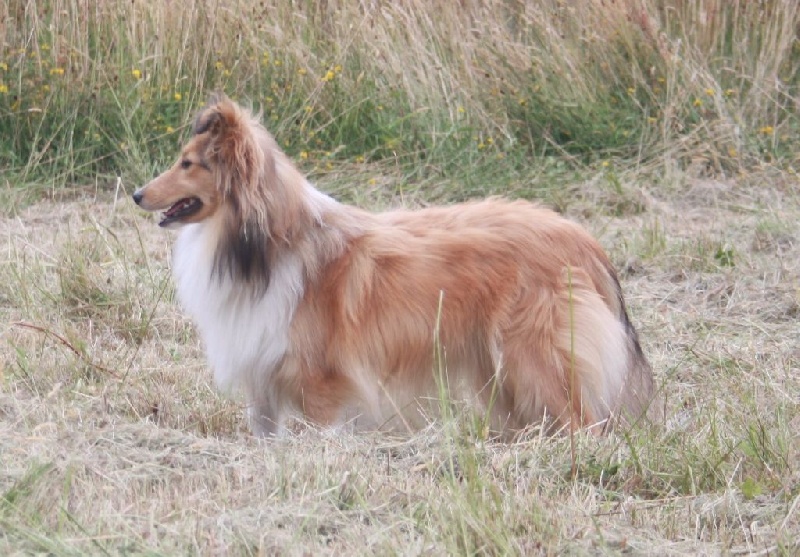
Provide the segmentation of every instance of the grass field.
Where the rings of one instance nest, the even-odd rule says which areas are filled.
[[[263,555],[370,554],[520,554],[795,555],[800,553],[800,125],[800,7],[791,1],[685,0],[404,2],[214,2],[8,1],[0,6],[0,539],[1,554],[246,554]],[[168,265],[173,236],[132,205],[129,194],[177,155],[188,121],[215,88],[261,110],[267,127],[317,185],[339,199],[373,209],[443,203],[496,194],[540,200],[586,225],[611,254],[657,379],[664,421],[599,439],[578,435],[574,458],[568,438],[547,438],[532,432],[512,444],[487,440],[463,412],[407,435],[336,434],[301,428],[283,441],[265,444],[248,435],[241,400],[216,393],[195,332],[176,304]]]

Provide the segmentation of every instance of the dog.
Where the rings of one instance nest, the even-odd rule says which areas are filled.
[[[637,420],[647,408],[653,389],[652,372],[628,315],[616,272],[602,248],[581,226],[533,203],[494,198],[449,206],[373,213],[338,202],[313,187],[282,151],[256,115],[222,95],[213,96],[193,122],[193,134],[172,167],[133,194],[134,202],[146,211],[164,211],[159,226],[181,230],[174,247],[173,268],[179,300],[199,330],[218,387],[243,391],[253,434],[271,437],[285,431],[287,417],[294,415],[324,427],[336,427],[351,419],[367,427],[413,427],[429,417],[444,385],[449,395],[479,405],[492,430],[502,434],[540,425],[550,431],[581,428],[603,433],[613,422]]]

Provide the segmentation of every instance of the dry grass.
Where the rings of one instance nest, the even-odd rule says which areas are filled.
[[[0,552],[151,554],[546,554],[563,553],[706,554],[796,554],[800,537],[800,409],[800,330],[797,325],[800,303],[800,205],[796,178],[769,170],[733,181],[687,179],[647,189],[645,174],[621,169],[611,178],[606,168],[558,195],[563,210],[584,222],[600,237],[623,272],[623,284],[657,375],[666,423],[604,439],[577,438],[578,477],[572,481],[569,440],[532,436],[512,444],[483,442],[461,418],[406,437],[332,435],[306,429],[277,444],[258,443],[244,430],[239,402],[216,395],[195,335],[175,305],[167,268],[171,238],[126,201],[90,194],[58,203],[41,203],[0,222],[3,264],[0,270],[0,434]],[[366,206],[384,205],[383,196],[361,198]],[[341,182],[321,185],[341,191]],[[352,172],[355,185],[367,178]]]
[[[100,554],[731,554],[794,555],[800,552],[800,185],[797,180],[800,4],[787,0],[618,0],[315,2],[185,0],[181,3],[157,1],[10,0],[0,3],[0,480],[0,554]],[[512,445],[482,441],[477,422],[455,410],[452,418],[407,437],[333,435],[304,428],[280,443],[258,443],[245,431],[240,401],[217,395],[194,331],[176,306],[168,268],[171,238],[128,203],[127,194],[175,155],[181,128],[210,90],[218,88],[258,107],[282,144],[328,192],[370,208],[448,202],[495,193],[541,199],[588,225],[612,254],[660,384],[666,422],[603,439],[577,438],[575,479],[569,439],[529,436]]]

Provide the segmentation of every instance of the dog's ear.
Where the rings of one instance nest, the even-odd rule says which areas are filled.
[[[255,133],[255,127],[248,112],[233,101],[221,94],[215,103],[209,104],[205,110],[200,113],[195,122],[194,129],[195,136],[202,136],[201,144],[204,159],[215,169],[217,184],[223,197],[247,190],[255,190],[258,186],[259,177],[264,166],[265,155],[260,146]]]
[[[226,98],[209,107],[199,115],[195,123],[194,130],[195,135],[201,135],[206,134],[208,150],[219,158],[226,159],[226,165],[236,165],[244,162],[240,159],[244,151],[256,149],[258,145],[253,145],[254,140],[250,129],[249,114],[232,101]]]
[[[219,134],[226,125],[234,124],[237,119],[237,111],[233,109],[233,103],[224,93],[216,92],[211,94],[205,107],[196,117],[193,128],[194,135],[200,135],[205,133],[209,133],[213,136]]]
[[[193,130],[194,135],[201,135],[207,133],[211,133],[211,135],[215,135],[220,131],[222,116],[216,106],[214,105],[201,111],[196,118],[194,123]]]

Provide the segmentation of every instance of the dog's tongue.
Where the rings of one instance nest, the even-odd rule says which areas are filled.
[[[172,206],[165,212],[165,216],[169,217],[174,215],[179,212],[187,208],[191,205],[192,201],[188,199],[183,199],[179,201]]]

